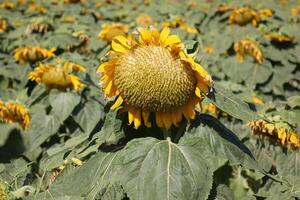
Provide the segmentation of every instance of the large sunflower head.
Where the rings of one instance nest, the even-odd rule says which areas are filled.
[[[177,126],[183,117],[188,121],[195,118],[195,107],[201,109],[201,102],[203,93],[207,93],[212,86],[212,81],[211,77],[205,69],[185,53],[183,45],[179,37],[175,35],[170,35],[169,28],[164,28],[160,33],[155,29],[148,29],[140,28],[138,37],[128,36],[129,37],[119,36],[115,37],[112,42],[112,50],[108,54],[109,56],[108,61],[103,63],[99,66],[98,71],[101,75],[101,81],[105,96],[110,97],[117,96],[117,97],[112,109],[123,106],[123,110],[128,112],[129,124],[133,123],[136,129],[143,123],[148,127],[152,124],[148,121],[151,113],[155,114],[156,124],[162,128],[169,128],[173,125]]]
[[[30,72],[28,76],[30,80],[35,81],[38,83],[46,85],[45,86],[47,91],[52,90],[50,89],[56,88],[64,91],[68,88],[73,89],[77,91],[81,90],[84,86],[84,85],[79,77],[74,74],[74,73],[79,72],[85,72],[85,68],[82,66],[78,64],[69,61],[65,61],[62,65],[58,60],[56,64],[41,64],[31,72]]]

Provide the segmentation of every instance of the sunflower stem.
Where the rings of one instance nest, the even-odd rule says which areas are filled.
[[[172,137],[172,132],[170,128],[168,129],[163,129],[164,139],[171,139]]]

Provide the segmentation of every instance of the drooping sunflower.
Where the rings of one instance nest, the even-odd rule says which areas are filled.
[[[291,150],[295,150],[300,148],[300,139],[296,132],[286,123],[281,121],[277,122],[268,121],[260,119],[261,120],[257,120],[251,121],[245,125],[250,127],[253,134],[263,137],[267,136],[274,139],[280,144],[285,147],[289,148]]]
[[[99,38],[108,42],[111,42],[114,37],[120,35],[125,36],[127,34],[128,30],[128,26],[121,23],[113,23],[111,24],[104,24],[101,26],[101,30],[98,35]]]
[[[0,121],[7,123],[12,123],[14,122],[19,123],[22,127],[22,128],[26,130],[28,128],[30,121],[30,117],[29,112],[25,107],[25,106],[19,103],[10,101],[6,103],[0,100]]]
[[[250,55],[257,63],[261,64],[263,60],[263,54],[261,49],[257,43],[257,42],[251,39],[242,39],[234,43],[234,49],[237,54],[237,59],[241,62],[243,62],[246,55]]]
[[[54,57],[55,55],[54,53],[56,49],[54,48],[49,50],[44,48],[29,46],[25,46],[27,47],[21,47],[14,50],[14,56],[15,60],[23,64],[25,63],[32,62],[40,61],[47,58]]]
[[[0,33],[2,33],[6,32],[7,28],[8,28],[8,24],[7,20],[3,18],[0,16]]]
[[[33,70],[35,71],[30,72],[28,76],[30,80],[38,82],[36,83],[44,84],[46,88],[46,91],[48,91],[52,89],[52,88],[56,88],[65,91],[68,87],[77,91],[81,90],[84,86],[84,85],[79,77],[73,74],[75,72],[85,72],[85,68],[82,66],[78,64],[68,61],[67,61],[62,64],[58,63],[56,65],[54,64],[44,64],[40,63],[38,67]]]
[[[139,36],[134,38],[131,34],[127,37],[121,36],[116,36],[112,42],[112,51],[108,52],[109,57],[108,61],[101,64],[98,69],[101,79],[105,96],[110,97],[117,96],[116,100],[110,109],[115,109],[123,105],[123,110],[128,112],[129,125],[133,123],[135,128],[141,127],[142,120],[145,126],[150,127],[149,117],[152,112],[155,116],[155,120],[157,125],[162,128],[169,128],[173,125],[177,126],[181,122],[183,117],[188,121],[195,118],[195,107],[201,110],[201,103],[204,93],[208,93],[212,85],[212,79],[208,72],[190,56],[185,53],[183,44],[177,35],[170,35],[170,29],[165,27],[161,32],[153,28],[149,29],[142,28],[138,29]]]
[[[229,23],[232,24],[237,24],[241,26],[247,25],[248,23],[252,23],[255,27],[260,20],[259,14],[253,9],[249,7],[241,7],[239,8],[233,9],[230,16],[229,17]]]

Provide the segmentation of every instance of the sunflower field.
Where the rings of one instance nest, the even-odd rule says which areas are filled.
[[[0,200],[19,199],[32,200],[300,200],[300,0],[0,0]]]

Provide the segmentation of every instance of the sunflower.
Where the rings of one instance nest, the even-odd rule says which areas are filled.
[[[38,61],[55,56],[54,51],[57,49],[53,49],[55,48],[49,50],[44,48],[28,46],[24,47],[21,47],[14,50],[14,54],[15,60],[23,64],[26,63],[30,62],[34,62]]]
[[[287,147],[292,150],[296,150],[296,149],[300,148],[300,139],[297,134],[287,123],[283,122],[276,122],[268,121],[260,119],[261,120],[257,120],[251,121],[245,125],[250,127],[253,134],[262,136],[263,137],[267,136],[274,139],[280,144],[285,147]]]
[[[243,62],[244,58],[246,55],[250,55],[257,63],[261,64],[263,59],[263,56],[261,48],[260,48],[256,42],[256,41],[249,39],[242,39],[234,43],[234,49],[237,54],[237,59],[241,62]]]
[[[152,18],[152,17],[145,13],[143,13],[139,15],[136,19],[136,23],[140,26],[146,27],[149,26],[153,25],[154,21]]]
[[[43,6],[39,5],[32,3],[34,4],[30,4],[27,9],[26,11],[27,13],[34,12],[46,13],[48,10],[48,8]]]
[[[65,61],[62,65],[58,60],[56,65],[52,64],[44,64],[40,63],[38,67],[33,70],[35,71],[30,72],[28,76],[30,80],[38,82],[36,83],[44,84],[46,88],[46,91],[48,91],[52,89],[52,88],[56,88],[65,91],[68,87],[77,91],[81,90],[84,86],[84,85],[80,79],[80,78],[73,74],[71,73],[76,72],[85,72],[85,68],[82,66],[78,64],[69,61]]]
[[[22,128],[26,130],[28,128],[30,121],[30,117],[29,112],[25,107],[25,106],[19,103],[13,102],[9,101],[11,102],[4,103],[4,102],[0,100],[0,121],[7,123],[11,123],[15,122],[19,123],[22,127]]]
[[[64,0],[64,3],[74,4],[79,3],[83,3],[86,1],[84,0]]]
[[[8,24],[7,20],[3,18],[0,16],[0,33],[2,33],[6,32],[7,28],[8,28]]]
[[[110,24],[103,24],[101,27],[102,30],[99,32],[98,36],[99,38],[108,42],[111,42],[114,37],[120,35],[125,36],[127,34],[128,30],[128,26],[120,23],[114,23]]]
[[[10,10],[16,9],[16,5],[12,2],[4,2],[0,4],[0,9],[12,9]]]
[[[287,36],[277,33],[270,33],[272,34],[267,34],[266,33],[265,38],[272,40],[270,41],[275,41],[281,43],[286,43],[293,42],[294,38],[289,36]]]
[[[233,9],[230,16],[229,17],[229,23],[232,24],[237,24],[241,26],[243,26],[249,23],[252,23],[255,27],[260,20],[260,18],[256,11],[249,7],[241,7],[239,8]]]
[[[191,26],[188,24],[187,23],[185,19],[180,17],[175,17],[173,20],[164,22],[162,24],[163,27],[174,28],[178,28],[187,32],[192,33],[198,33],[198,31],[195,27]]]
[[[150,127],[149,117],[151,113],[155,114],[156,123],[159,127],[168,129],[173,125],[178,126],[178,122],[182,121],[182,116],[188,121],[195,118],[195,107],[201,110],[201,102],[203,98],[203,93],[208,93],[212,85],[212,78],[205,69],[185,53],[182,42],[178,36],[170,34],[170,29],[166,27],[160,32],[153,28],[149,29],[142,28],[138,29],[139,34],[138,38],[134,38],[131,34],[127,37],[121,36],[116,36],[112,42],[112,51],[108,52],[109,57],[108,61],[103,63],[99,66],[98,71],[101,75],[101,81],[105,96],[110,97],[117,96],[116,100],[110,109],[115,109],[123,105],[123,110],[128,112],[129,125],[133,123],[135,128],[141,127],[142,119],[145,126]]]

